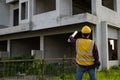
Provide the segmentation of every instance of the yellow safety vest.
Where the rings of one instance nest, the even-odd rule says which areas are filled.
[[[92,50],[93,52],[94,41],[93,41],[89,39],[77,39],[76,42],[76,52],[77,52],[76,56],[76,60],[77,64],[84,66],[89,66],[94,64],[94,59],[93,54]]]

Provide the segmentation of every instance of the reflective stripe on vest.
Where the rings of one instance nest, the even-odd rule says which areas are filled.
[[[80,58],[76,58],[76,60],[84,61],[88,61],[89,62],[94,61],[94,59],[90,59]]]
[[[76,44],[76,53],[77,51],[76,58],[76,62],[81,65],[86,66],[93,65],[94,63],[94,59],[92,51],[93,51],[94,41],[93,41],[89,39],[77,39]]]

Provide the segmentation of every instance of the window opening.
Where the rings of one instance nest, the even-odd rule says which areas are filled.
[[[56,0],[35,0],[34,13],[34,14],[38,14],[47,12],[52,11],[56,9]]]
[[[73,9],[73,15],[76,14],[85,13],[86,12],[91,13],[91,0],[74,0],[72,1],[73,5],[72,3]]]
[[[116,0],[102,0],[102,5],[112,10],[116,11]]]
[[[19,9],[15,9],[14,11],[13,9],[13,26],[17,26],[19,23]]]
[[[108,39],[108,43],[109,55],[109,60],[117,60],[118,58],[118,53],[117,50],[118,52],[117,45],[117,40],[113,39]]]
[[[28,17],[28,2],[23,2],[25,3],[21,3],[21,20],[27,19]]]

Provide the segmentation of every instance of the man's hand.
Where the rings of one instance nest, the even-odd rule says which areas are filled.
[[[70,39],[68,39],[68,42],[70,42]]]
[[[100,66],[100,62],[99,61],[95,63],[95,66],[98,70]]]

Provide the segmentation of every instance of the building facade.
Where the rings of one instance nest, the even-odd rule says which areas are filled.
[[[108,69],[112,66],[115,65],[119,65],[120,63],[120,0],[0,0],[0,56],[3,57],[8,56],[6,57],[31,55],[32,52],[37,51],[41,51],[38,53],[40,53],[39,57],[44,58],[59,58],[64,56],[65,55],[68,57],[74,57],[75,55],[75,50],[73,46],[69,43],[67,41],[68,37],[76,30],[81,31],[79,30],[83,27],[82,26],[86,25],[90,26],[92,30],[91,39],[95,40],[96,43],[98,47],[101,64],[101,67],[104,67]],[[76,36],[76,38],[80,37],[81,33],[79,32]]]

